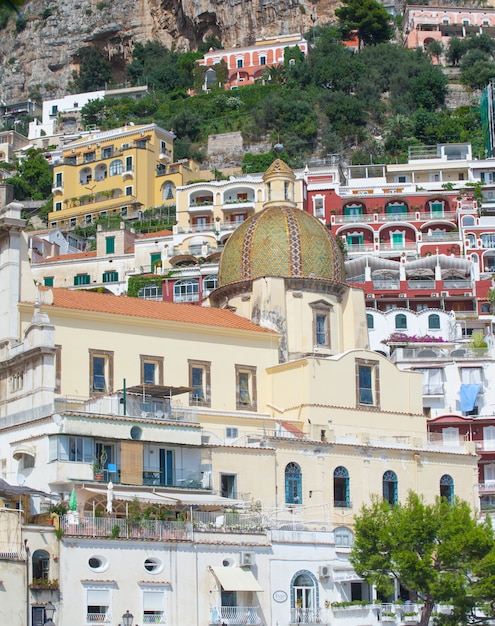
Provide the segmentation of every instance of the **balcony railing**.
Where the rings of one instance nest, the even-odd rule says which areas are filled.
[[[415,290],[419,290],[423,289],[432,290],[435,288],[435,280],[408,280],[407,287],[408,285],[408,289]]]
[[[320,624],[325,621],[324,616],[325,610],[318,607],[316,608],[291,608],[290,624]]]
[[[108,613],[87,613],[86,620],[86,622],[90,624],[97,623],[107,623],[111,622],[111,615]]]
[[[210,484],[203,479],[200,472],[195,473],[188,471],[175,470],[172,477],[166,476],[164,471],[149,469],[145,469],[143,472],[143,485],[149,485],[171,487],[185,489],[210,489]]]
[[[471,348],[466,345],[458,346],[441,347],[438,343],[431,346],[411,347],[397,347],[392,351],[390,358],[393,362],[413,360],[435,360],[468,359],[482,359],[491,358],[488,348]]]
[[[62,515],[60,519],[60,527],[63,531],[65,536],[88,537],[111,537],[121,539],[133,539],[137,538],[145,540],[168,541],[191,541],[193,536],[192,524],[183,522],[154,520],[142,520],[135,522],[129,518],[104,518],[79,516],[77,523],[74,523],[74,517],[70,515]]]
[[[269,525],[268,521],[262,513],[245,513],[213,512],[193,511],[192,515],[193,521],[193,527],[196,532],[222,532],[226,531],[230,532],[255,534],[253,533],[263,533]],[[237,499],[249,500],[250,494],[235,494],[240,497]]]
[[[478,486],[480,494],[495,494],[495,480],[488,480],[486,481],[478,484]]]
[[[390,280],[384,279],[382,280],[373,280],[373,290],[399,290],[400,286],[400,280]]]
[[[431,384],[423,385],[422,390],[422,392],[424,396],[438,395],[443,395],[444,393],[444,386],[443,382],[438,384]]]
[[[142,619],[142,623],[145,624],[162,624],[166,623],[166,621],[165,616],[163,612],[157,612],[153,614],[144,614]]]
[[[210,624],[216,624],[223,623],[231,625],[236,624],[242,625],[245,624],[261,624],[261,617],[259,614],[259,607],[227,606],[221,606],[212,608],[210,619]]]

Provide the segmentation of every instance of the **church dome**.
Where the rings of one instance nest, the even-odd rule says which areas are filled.
[[[270,206],[249,218],[236,229],[226,243],[220,260],[219,275],[219,287],[242,281],[253,280],[264,276],[290,278],[314,278],[342,282],[344,278],[343,257],[336,240],[322,223],[305,211],[281,202],[278,206]]]

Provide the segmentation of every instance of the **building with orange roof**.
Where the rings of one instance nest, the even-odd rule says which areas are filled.
[[[346,284],[342,254],[335,238],[318,219],[298,207],[295,174],[278,158],[263,175],[264,208],[244,221],[225,244],[219,263],[218,284],[203,306],[152,301],[85,290],[39,287],[32,279],[20,205],[12,203],[0,210],[0,286],[6,307],[0,310],[0,461],[4,477],[59,496],[69,509],[56,517],[58,545],[48,541],[43,552],[25,558],[31,569],[9,567],[6,620],[28,608],[31,621],[46,618],[46,598],[56,607],[56,625],[110,623],[127,610],[142,623],[229,624],[334,624],[338,610],[332,603],[359,601],[359,619],[378,626],[385,608],[374,603],[377,591],[356,574],[348,558],[353,539],[355,513],[376,494],[394,504],[405,499],[409,490],[420,492],[429,503],[440,495],[451,499],[457,494],[478,509],[477,456],[472,442],[429,441],[421,391],[422,373],[400,370],[386,355],[370,350],[363,290]],[[117,255],[136,245],[124,231],[114,243]],[[413,598],[396,588],[393,599],[411,600],[411,611],[418,611]],[[40,515],[47,501],[41,497],[32,507]],[[38,562],[46,578],[32,578]]]

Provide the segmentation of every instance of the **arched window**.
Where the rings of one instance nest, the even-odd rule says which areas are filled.
[[[350,486],[348,470],[342,466],[338,466],[334,472],[334,506],[347,508],[351,506],[350,497]]]
[[[348,547],[352,547],[354,539],[354,535],[350,529],[344,526],[334,528],[334,536],[335,546]]]
[[[447,499],[448,503],[453,503],[454,499],[454,482],[451,476],[446,474],[441,477],[440,482],[440,496]]]
[[[218,284],[218,276],[216,275],[209,275],[211,276],[206,276],[203,280],[203,296],[207,296],[212,291],[217,288]]]
[[[438,314],[432,314],[428,316],[428,328],[433,330],[434,329],[440,329],[440,318]]]
[[[287,464],[285,471],[285,500],[286,504],[302,504],[302,475],[300,467],[297,463],[292,462]]]
[[[174,302],[191,302],[199,300],[199,284],[197,280],[190,279],[188,280],[181,280],[177,281],[174,285]]]
[[[37,550],[33,553],[32,560],[32,574],[33,580],[37,579],[48,580],[49,578],[49,572],[50,558],[48,552],[44,550]]]
[[[462,219],[463,226],[474,226],[475,224],[475,220],[473,216],[467,215],[469,216],[464,216]]]
[[[390,470],[384,473],[382,481],[383,487],[383,499],[389,502],[390,505],[395,505],[398,501],[398,481],[397,476],[394,472]]]
[[[368,314],[366,315],[367,321],[367,328],[370,329],[374,329],[374,318],[372,314]]]
[[[313,573],[307,570],[300,570],[292,577],[290,588],[291,614],[290,623],[305,623],[310,624],[320,622],[319,609],[319,590],[317,581]]]
[[[398,329],[407,329],[407,320],[406,315],[402,314],[399,314],[395,316],[395,328]]]
[[[122,161],[118,159],[111,162],[109,168],[109,176],[113,176],[121,174],[123,170],[123,166]]]
[[[168,181],[163,185],[162,190],[162,199],[165,200],[170,200],[174,198],[175,194],[175,186],[173,182],[169,181]]]

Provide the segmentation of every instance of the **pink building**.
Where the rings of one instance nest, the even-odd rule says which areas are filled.
[[[289,47],[298,46],[303,54],[307,55],[309,47],[308,43],[300,33],[297,34],[281,35],[275,38],[263,39],[258,39],[253,46],[243,47],[236,47],[224,50],[215,50],[211,49],[196,63],[201,66],[211,67],[223,60],[227,65],[229,73],[225,89],[252,84],[263,75],[266,67],[279,65],[284,63],[284,50]]]
[[[439,41],[446,48],[451,37],[457,37],[461,38],[471,35],[489,34],[491,38],[495,36],[495,8],[467,8],[447,6],[406,6],[403,22],[403,30],[406,40],[406,46],[413,49],[419,47],[425,48],[433,41]]]

